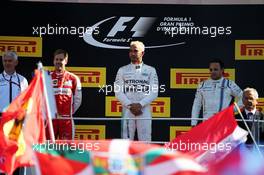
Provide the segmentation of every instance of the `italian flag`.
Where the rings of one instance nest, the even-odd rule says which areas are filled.
[[[44,119],[48,105],[43,93],[44,87],[43,81],[44,76],[42,72],[36,69],[35,75],[28,88],[24,91],[11,103],[7,109],[2,115],[0,126],[0,170],[9,174],[11,174],[17,167],[24,166],[28,166],[33,165],[33,161],[31,157],[32,153],[31,146],[34,143],[43,143],[46,139],[45,134]]]

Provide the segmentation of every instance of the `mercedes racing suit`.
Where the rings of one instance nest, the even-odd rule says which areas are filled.
[[[82,99],[81,84],[79,78],[75,75],[67,71],[65,71],[62,73],[58,73],[54,71],[55,72],[51,72],[51,75],[54,93],[55,96],[57,109],[59,117],[68,117],[72,118],[72,114],[74,114],[80,106],[81,104]],[[75,132],[74,121],[71,119],[53,119],[53,125],[55,138],[59,139],[63,139],[72,140],[74,137],[74,130]]]
[[[199,116],[201,108],[203,108],[203,118],[207,119],[212,116],[216,113],[220,112],[223,109],[229,106],[232,101],[233,98],[236,97],[240,106],[242,105],[242,97],[243,93],[239,86],[234,82],[223,77],[218,80],[211,80],[213,79],[206,80],[200,83],[198,86],[193,104],[192,111],[192,118],[199,118]],[[197,120],[192,120],[191,125],[193,126],[197,124]]]
[[[122,120],[122,138],[134,140],[135,131],[137,128],[138,139],[142,141],[151,141],[151,112],[150,106],[151,102],[157,98],[158,94],[158,77],[155,68],[142,63],[138,65],[133,64],[129,64],[120,68],[117,73],[114,88],[115,86],[115,93],[116,97],[121,103],[123,108],[122,113],[123,118],[149,118],[150,120]],[[130,112],[129,105],[133,103],[140,103],[142,107],[142,115],[136,116]]]

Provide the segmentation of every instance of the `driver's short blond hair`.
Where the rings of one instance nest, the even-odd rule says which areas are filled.
[[[143,50],[141,51],[145,51],[145,44],[144,46],[143,42],[139,41],[133,41],[130,43],[130,47],[134,45],[138,46]]]

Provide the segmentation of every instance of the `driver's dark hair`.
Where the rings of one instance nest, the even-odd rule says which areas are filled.
[[[54,57],[59,54],[64,54],[64,58],[68,58],[68,52],[65,50],[61,49],[57,49],[54,53],[54,55],[53,53]]]
[[[211,63],[219,63],[221,69],[224,69],[224,63],[219,59],[213,59],[209,62],[209,66]]]

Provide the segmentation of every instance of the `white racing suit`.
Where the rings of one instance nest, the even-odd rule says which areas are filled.
[[[198,86],[193,104],[192,109],[192,118],[199,118],[199,116],[201,108],[203,108],[203,119],[207,119],[230,105],[231,102],[234,97],[238,99],[238,105],[241,106],[242,104],[242,97],[243,93],[239,86],[234,82],[223,77],[218,80],[211,80],[213,79],[206,80],[200,83]],[[197,124],[197,120],[192,120],[191,125],[193,126]]]
[[[138,65],[133,64],[129,64],[120,68],[118,71],[114,85],[116,98],[121,102],[123,110],[122,111],[122,117],[127,118],[150,118],[150,120],[122,120],[122,126],[121,137],[125,139],[129,139],[134,140],[135,131],[137,128],[138,138],[141,141],[151,141],[151,122],[152,124],[151,117],[151,111],[150,106],[151,102],[157,98],[158,94],[159,85],[158,84],[158,79],[155,68],[142,63]],[[142,115],[136,116],[130,112],[129,105],[133,103],[140,103],[142,106]]]

